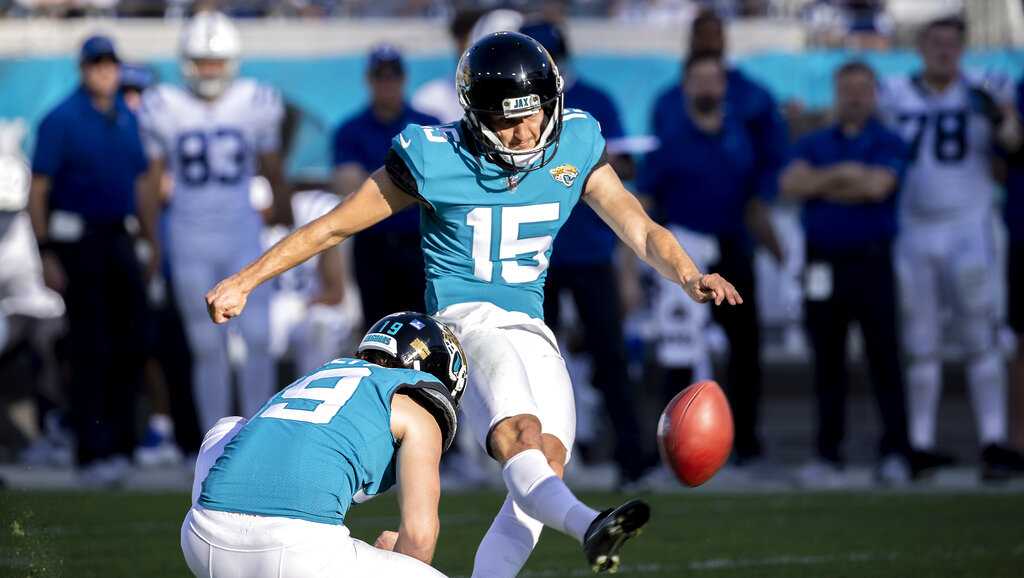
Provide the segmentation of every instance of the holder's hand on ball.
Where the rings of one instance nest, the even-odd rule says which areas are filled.
[[[376,548],[389,551],[393,551],[398,538],[398,532],[385,530],[379,535],[374,544]]]

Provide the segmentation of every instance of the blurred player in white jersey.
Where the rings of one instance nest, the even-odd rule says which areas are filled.
[[[200,12],[185,26],[180,45],[181,66],[187,89],[162,84],[145,93],[139,118],[150,162],[146,188],[147,219],[155,222],[158,204],[157,184],[166,170],[175,181],[168,211],[168,241],[173,287],[184,321],[193,356],[195,397],[201,429],[207,430],[221,417],[233,414],[226,328],[213,327],[207,322],[203,296],[209,285],[261,252],[262,217],[249,203],[250,182],[257,171],[269,179],[274,193],[273,219],[289,223],[290,214],[279,154],[281,121],[284,111],[279,92],[249,79],[235,78],[241,46],[238,31],[227,17],[217,12]],[[246,357],[239,374],[239,404],[242,415],[251,416],[275,389],[273,363],[269,351],[269,313],[270,287],[254,293],[256,314],[236,326],[246,345]]]
[[[988,84],[972,79],[959,68],[965,40],[965,24],[956,18],[945,18],[928,23],[920,33],[919,47],[925,67],[920,74],[891,81],[882,93],[882,111],[910,144],[912,156],[901,193],[901,235],[896,249],[904,313],[903,336],[906,355],[910,442],[918,450],[934,451],[936,420],[941,387],[942,311],[948,307],[965,356],[968,384],[976,418],[985,478],[1003,477],[1024,471],[1024,459],[1007,448],[1007,396],[1004,363],[997,340],[997,294],[1002,278],[997,273],[993,235],[993,196],[997,187],[990,170],[996,149],[1016,150],[1022,140],[1019,123],[1010,98]]]
[[[293,361],[298,374],[304,374],[318,367],[324,360],[336,358],[344,349],[345,341],[359,321],[358,305],[351,298],[350,281],[346,273],[344,248],[335,247],[275,278],[271,303],[271,351],[276,359],[287,358]],[[290,199],[296,228],[309,223],[330,211],[339,203],[339,198],[334,194],[321,190],[307,190],[294,193]],[[265,229],[263,236],[263,249],[268,249],[292,231],[282,224]]]

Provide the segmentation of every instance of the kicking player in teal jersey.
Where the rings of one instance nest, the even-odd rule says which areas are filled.
[[[519,33],[500,32],[482,38],[461,57],[455,81],[466,116],[460,122],[437,126],[408,125],[395,139],[384,166],[334,210],[290,235],[242,270],[219,284],[206,295],[211,319],[220,324],[241,313],[249,294],[261,283],[412,204],[419,203],[429,311],[452,327],[473,363],[463,411],[469,426],[489,455],[501,464],[509,496],[477,551],[474,578],[514,578],[527,559],[546,525],[580,540],[589,565],[597,572],[615,570],[623,542],[636,534],[649,518],[649,505],[637,499],[600,513],[579,501],[561,479],[576,434],[572,386],[554,337],[543,321],[543,285],[554,236],[582,197],[632,251],[697,301],[736,305],[743,301],[732,285],[717,274],[702,274],[671,233],[653,221],[607,163],[599,125],[586,111],[563,108],[562,80],[552,59],[539,43]]]
[[[252,418],[224,417],[206,435],[197,460],[192,505],[181,528],[181,545],[188,567],[197,577],[306,578],[314,577],[443,578],[430,564],[438,537],[439,459],[451,444],[457,428],[457,408],[467,382],[467,365],[458,340],[448,327],[428,315],[407,312],[389,315],[378,321],[363,338],[355,357],[334,359],[301,378],[269,400]],[[377,495],[397,484],[401,518],[398,532],[384,531],[373,546],[352,538],[344,523],[349,506]]]

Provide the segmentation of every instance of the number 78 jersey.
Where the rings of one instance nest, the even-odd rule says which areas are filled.
[[[521,175],[518,183],[511,187],[508,171],[479,155],[460,123],[435,126],[408,125],[393,141],[392,149],[404,163],[415,182],[406,188],[421,200],[421,229],[427,286],[426,305],[431,314],[458,303],[488,302],[509,311],[522,312],[537,319],[543,319],[543,286],[555,237],[579,200],[589,174],[604,162],[604,141],[598,124],[588,113],[575,109],[564,109],[562,134],[554,158],[542,169]]]
[[[904,215],[912,220],[948,218],[989,209],[996,186],[991,175],[992,141],[995,128],[994,121],[999,115],[996,97],[992,88],[967,78],[962,78],[942,93],[935,93],[926,88],[918,77],[893,78],[883,86],[879,107],[888,122],[910,145],[910,157],[900,199]]]
[[[277,150],[280,144],[280,126],[284,112],[280,93],[270,87],[245,78],[236,80],[217,100],[206,101],[181,88],[170,85],[159,85],[145,92],[139,116],[144,144],[150,159],[163,159],[175,183],[170,211],[171,218],[206,230],[227,231],[237,228],[239,218],[256,215],[249,201],[250,182],[256,171],[259,155]]]

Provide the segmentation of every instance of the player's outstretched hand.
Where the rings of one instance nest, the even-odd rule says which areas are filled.
[[[206,302],[210,318],[214,323],[221,324],[236,316],[240,315],[246,304],[248,292],[242,286],[235,275],[222,281],[206,294]]]
[[[716,273],[702,275],[686,284],[684,288],[689,296],[699,303],[714,301],[715,305],[721,305],[724,301],[731,305],[743,304],[743,300],[733,285]]]
[[[374,544],[376,548],[389,551],[393,551],[398,538],[398,532],[385,530],[379,535]]]

